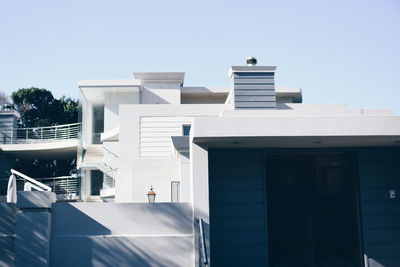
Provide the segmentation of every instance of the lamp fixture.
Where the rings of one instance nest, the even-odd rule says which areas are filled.
[[[155,201],[156,194],[153,190],[153,187],[151,186],[150,190],[147,194],[148,199],[149,203],[154,203]]]

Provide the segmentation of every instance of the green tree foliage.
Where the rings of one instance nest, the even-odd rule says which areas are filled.
[[[15,107],[21,115],[18,127],[40,127],[67,124],[78,122],[78,101],[64,96],[57,100],[49,90],[32,87],[30,88],[22,88],[12,93],[11,98]],[[76,156],[71,158],[55,159],[20,159],[16,160],[16,169],[33,177],[41,178],[68,175],[75,168],[76,162]]]
[[[49,90],[36,88],[35,86],[30,88],[22,88],[12,93],[11,98],[16,108],[19,112],[21,116],[19,123],[19,127],[39,127],[74,123],[78,121],[78,101],[64,96],[59,99],[54,98],[52,94]]]
[[[15,165],[15,169],[21,172],[26,174],[31,177],[38,178],[47,178],[61,176],[65,176],[70,175],[72,171],[76,168],[76,156],[74,157],[59,159],[20,159],[16,160]]]

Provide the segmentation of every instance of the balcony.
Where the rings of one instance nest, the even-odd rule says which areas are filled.
[[[51,155],[53,158],[64,157],[67,155],[74,155],[76,152],[81,124],[79,123],[75,123],[71,124],[43,127],[21,128],[14,128],[4,129],[0,131],[0,150],[11,153],[16,154],[21,157],[27,156],[28,157],[34,155],[37,157],[47,157]]]

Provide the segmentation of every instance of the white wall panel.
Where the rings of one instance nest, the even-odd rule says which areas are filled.
[[[183,135],[182,130],[182,125],[188,124],[192,124],[192,118],[188,117],[141,117],[140,120],[140,158],[170,158],[172,155],[172,145],[171,136],[179,136]]]

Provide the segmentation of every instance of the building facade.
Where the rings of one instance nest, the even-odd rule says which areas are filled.
[[[133,80],[79,81],[82,126],[77,151],[81,183],[79,196],[81,203],[59,203],[52,192],[19,192],[17,205],[0,205],[7,217],[0,230],[2,240],[16,240],[0,247],[8,261],[22,267],[33,260],[44,266],[183,266],[344,266],[365,267],[400,266],[400,117],[387,110],[350,110],[343,104],[305,104],[299,87],[280,87],[275,85],[276,67],[251,65],[230,67],[231,87],[184,87],[184,72],[162,73],[157,72],[135,73]],[[156,195],[154,203],[148,203],[148,192],[152,187]]]
[[[79,81],[83,104],[82,123],[83,156],[80,161],[85,200],[93,199],[120,202],[147,202],[147,193],[152,186],[157,195],[156,202],[189,202],[193,208],[194,224],[201,218],[207,226],[205,232],[207,254],[214,265],[291,266],[396,266],[400,264],[399,222],[400,202],[398,196],[400,188],[400,118],[387,110],[351,110],[342,104],[304,104],[299,86],[283,88],[275,85],[275,66],[232,66],[229,74],[232,80],[232,87],[184,87],[184,73],[134,73],[134,80],[110,81]],[[200,245],[195,241],[196,258],[200,257]]]

